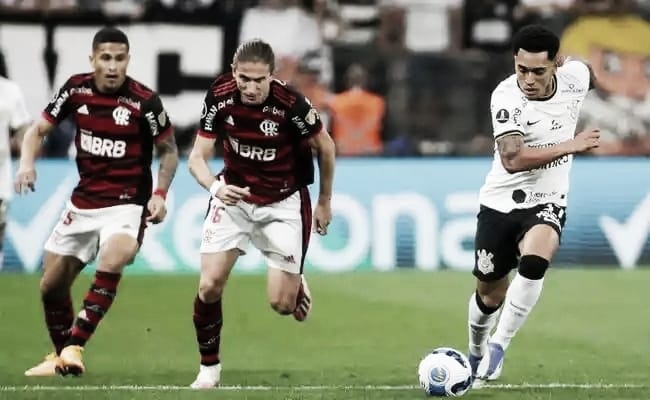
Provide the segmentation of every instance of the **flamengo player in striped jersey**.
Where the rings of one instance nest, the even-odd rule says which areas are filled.
[[[210,192],[208,211],[204,222],[201,247],[201,271],[198,293],[194,301],[194,321],[201,362],[198,376],[191,386],[195,388],[212,388],[219,384],[221,368],[219,352],[222,323],[222,295],[226,281],[237,259],[247,249],[249,241],[264,254],[268,267],[268,299],[272,308],[281,315],[293,314],[296,320],[303,321],[311,309],[311,297],[302,273],[312,225],[311,203],[307,186],[314,181],[313,151],[317,153],[320,176],[320,191],[313,217],[314,231],[325,236],[331,217],[330,205],[335,157],[334,143],[322,124],[318,113],[304,96],[272,77],[275,63],[272,48],[260,39],[242,43],[234,55],[232,72],[217,77],[206,95],[200,126],[189,160],[190,171],[201,186]],[[211,157],[216,139],[223,143],[225,167],[216,178],[211,172],[207,160]]]
[[[599,130],[589,129],[575,134],[580,108],[593,81],[589,67],[582,62],[575,60],[560,62],[558,58],[559,40],[555,34],[538,24],[522,28],[513,38],[514,74],[500,83],[492,93],[491,104],[493,131],[496,141],[494,161],[479,195],[480,206],[475,239],[475,266],[473,272],[477,279],[476,292],[471,294],[468,308],[469,360],[477,379],[473,385],[480,386],[484,381],[497,379],[501,373],[505,352],[540,297],[546,271],[560,243],[561,232],[565,222],[570,172],[573,155],[599,146]],[[517,272],[510,283],[508,277],[509,271],[516,268]],[[496,324],[496,330],[490,338],[490,332]],[[496,313],[503,305],[501,314]]]
[[[44,361],[25,372],[29,376],[49,376],[56,373],[78,375],[83,373],[82,350],[113,302],[123,269],[132,262],[142,242],[146,222],[160,223],[166,216],[165,197],[176,170],[178,155],[172,127],[158,95],[148,88],[126,75],[130,55],[128,37],[116,28],[103,28],[94,35],[90,60],[94,72],[71,76],[45,109],[41,118],[28,129],[23,142],[19,170],[16,176],[15,189],[19,193],[35,189],[36,174],[34,161],[43,139],[57,123],[68,117],[73,118],[77,127],[75,142],[77,153],[76,159],[80,180],[45,246],[42,277],[40,287],[45,316],[45,322],[55,349]],[[94,280],[84,299],[82,308],[74,322],[74,317],[70,289],[78,273],[99,254]],[[151,166],[154,146],[160,159],[157,188],[153,190]]]

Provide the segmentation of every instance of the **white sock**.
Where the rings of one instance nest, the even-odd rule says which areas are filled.
[[[498,310],[488,315],[482,312],[477,303],[476,294],[474,291],[469,299],[468,314],[468,326],[469,348],[469,353],[477,357],[482,357],[485,351],[488,337],[497,320],[498,314]]]
[[[544,279],[534,280],[527,279],[517,273],[515,277],[510,284],[505,299],[502,312],[495,333],[490,341],[500,344],[504,350],[508,347],[512,339],[527,319],[527,317],[537,302],[541,294]]]

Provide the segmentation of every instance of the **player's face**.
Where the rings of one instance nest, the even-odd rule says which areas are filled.
[[[261,62],[241,62],[234,65],[233,72],[238,88],[241,93],[241,98],[243,104],[256,105],[263,103],[266,99],[269,93],[271,80],[272,78],[269,64]]]
[[[90,58],[91,64],[94,70],[94,77],[97,88],[102,92],[111,93],[117,91],[124,82],[126,78],[126,73],[130,57],[127,45],[122,43],[101,43],[93,52]]]
[[[530,52],[520,49],[514,58],[518,83],[520,88],[529,99],[543,98],[551,94],[553,87],[552,83],[556,68],[555,62],[548,59],[548,52]]]

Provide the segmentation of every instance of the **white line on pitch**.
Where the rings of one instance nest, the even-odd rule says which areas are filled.
[[[161,385],[95,385],[61,386],[26,385],[24,386],[0,386],[0,392],[26,392],[49,391],[172,391],[193,390],[187,386]],[[386,391],[395,391],[420,389],[414,385],[316,385],[294,386],[236,386],[221,386],[216,390],[231,391],[334,391],[338,390],[359,391],[365,390]],[[542,384],[525,383],[521,384],[488,384],[477,390],[489,390],[494,389],[509,390],[532,389],[580,389],[591,390],[614,389],[637,389],[650,388],[650,385],[630,384],[584,383],[552,383]]]

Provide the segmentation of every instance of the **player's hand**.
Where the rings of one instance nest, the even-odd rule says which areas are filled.
[[[331,206],[329,201],[323,202],[319,201],[314,211],[313,220],[313,231],[321,235],[327,235],[327,230],[332,218]]]
[[[157,224],[163,221],[166,216],[167,212],[165,200],[162,196],[155,194],[154,193],[147,204],[147,208],[149,212],[149,216],[146,218],[147,222],[150,222],[154,224]]]
[[[215,196],[220,199],[223,203],[230,206],[235,205],[241,200],[247,198],[250,194],[250,187],[241,187],[234,185],[227,184],[220,187]]]
[[[598,147],[600,143],[600,129],[589,129],[581,132],[577,134],[573,140],[574,150],[575,153],[583,152]]]
[[[19,169],[16,174],[14,184],[14,189],[17,194],[24,194],[35,191],[35,183],[37,175],[34,166],[26,166],[20,165]]]

